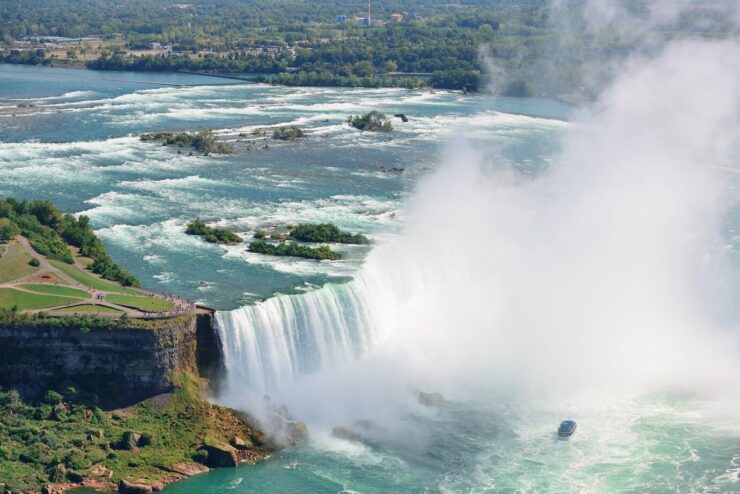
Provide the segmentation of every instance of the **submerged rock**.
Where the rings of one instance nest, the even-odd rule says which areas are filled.
[[[338,438],[351,441],[362,441],[363,438],[361,434],[350,427],[344,426],[337,426],[332,431],[332,435]]]
[[[442,395],[438,393],[433,393],[419,392],[417,396],[418,402],[422,405],[429,407],[440,407],[446,404],[446,401]]]
[[[366,441],[384,433],[384,429],[377,425],[378,424],[371,420],[364,419],[356,421],[352,427],[342,426],[335,427],[332,431],[332,435],[339,438],[352,441]]]

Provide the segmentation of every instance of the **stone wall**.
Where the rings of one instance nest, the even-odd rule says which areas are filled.
[[[0,327],[0,386],[18,389],[26,395],[38,395],[50,389],[62,391],[74,386],[81,398],[97,403],[104,408],[125,406],[173,389],[177,374],[184,370],[217,381],[220,364],[221,349],[218,337],[213,330],[211,314],[201,313],[196,315],[173,319],[171,325],[165,324],[156,329],[121,328],[109,329],[93,328],[85,333],[78,328],[36,327]]]

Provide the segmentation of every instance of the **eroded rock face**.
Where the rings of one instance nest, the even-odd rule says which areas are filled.
[[[150,485],[132,483],[123,479],[119,482],[118,489],[119,494],[150,494],[154,491]]]
[[[235,436],[230,439],[230,445],[237,449],[242,450],[246,450],[252,448],[253,446],[252,442],[248,439],[245,439]]]
[[[209,467],[213,468],[230,467],[236,467],[239,463],[239,457],[236,448],[224,443],[209,441],[208,443],[203,445],[202,448],[206,450],[208,454],[205,464]]]
[[[0,327],[0,386],[17,389],[23,393],[31,395],[43,393],[50,389],[63,389],[66,384],[71,384],[88,397],[97,400],[102,408],[120,408],[173,390],[178,372],[185,371],[215,380],[220,367],[220,344],[216,336],[208,337],[208,330],[215,332],[210,323],[212,317],[206,313],[166,320],[156,329],[121,328],[113,329],[93,328],[84,334],[78,328],[44,327]],[[218,345],[218,348],[198,348],[204,345]]]

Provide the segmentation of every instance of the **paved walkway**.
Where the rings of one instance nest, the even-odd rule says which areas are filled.
[[[22,292],[38,294],[19,285],[28,284],[42,275],[52,275],[64,282],[64,284],[44,282],[34,284],[74,288],[90,293],[90,298],[82,299],[60,295],[52,296],[69,299],[69,303],[27,311],[31,313],[46,312],[64,308],[93,305],[117,310],[127,314],[131,317],[148,319],[173,317],[189,313],[195,310],[195,304],[188,300],[179,297],[165,296],[137,288],[131,288],[137,295],[167,300],[175,306],[172,310],[153,312],[144,311],[139,309],[110,302],[105,300],[106,295],[120,292],[109,292],[92,288],[82,284],[49,262],[46,258],[35,251],[25,237],[19,236],[14,240],[32,257],[38,260],[40,264],[39,269],[33,273],[5,283],[0,283],[0,287],[9,288]],[[85,275],[111,283],[116,283],[104,279],[85,269],[84,265],[75,257],[75,267],[81,270]],[[93,315],[105,317],[119,317],[119,314],[108,314],[83,311],[79,312],[67,312],[63,315]]]

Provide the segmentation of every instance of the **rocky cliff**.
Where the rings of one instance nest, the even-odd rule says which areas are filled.
[[[67,390],[73,387],[82,398],[93,402],[104,408],[125,406],[153,396],[171,391],[175,386],[175,377],[181,370],[207,378],[216,383],[222,365],[220,341],[212,326],[212,313],[201,309],[196,314],[160,321],[151,329],[133,328],[87,328],[28,325],[0,326],[0,386],[18,389],[29,395],[44,393],[47,389]]]

